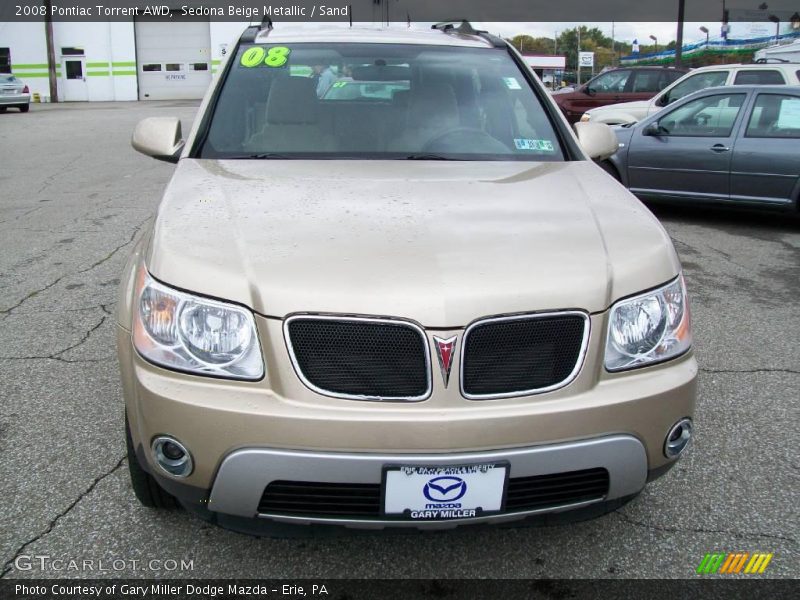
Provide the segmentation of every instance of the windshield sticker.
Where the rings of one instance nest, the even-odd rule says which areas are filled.
[[[331,88],[340,88],[345,87],[348,83],[348,81],[336,81],[338,82],[334,82]]]
[[[253,46],[244,52],[240,59],[240,65],[249,68],[265,66],[272,68],[282,67],[287,64],[291,51],[288,47],[280,46],[276,46],[272,47],[267,50],[261,46]]]
[[[552,153],[556,151],[552,142],[548,140],[526,139],[515,138],[514,143],[517,150],[526,150]]]
[[[515,77],[503,77],[503,80],[508,89],[514,90],[518,90],[522,89],[519,83]]]

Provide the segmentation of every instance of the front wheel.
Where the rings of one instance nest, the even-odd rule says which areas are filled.
[[[174,496],[165,491],[150,474],[145,471],[139,463],[132,440],[129,423],[126,415],[125,422],[128,465],[132,487],[135,495],[142,505],[150,508],[169,509],[174,509],[179,506]]]

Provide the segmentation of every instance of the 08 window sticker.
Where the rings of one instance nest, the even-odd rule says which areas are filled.
[[[240,58],[240,65],[247,68],[265,67],[274,68],[279,68],[285,66],[288,62],[291,53],[291,49],[285,46],[274,46],[267,48],[263,46],[253,46],[243,52]]]

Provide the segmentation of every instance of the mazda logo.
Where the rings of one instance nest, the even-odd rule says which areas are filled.
[[[452,502],[457,500],[464,496],[467,490],[467,484],[463,479],[453,476],[441,476],[432,479],[427,482],[423,488],[423,492],[426,498],[433,502]]]

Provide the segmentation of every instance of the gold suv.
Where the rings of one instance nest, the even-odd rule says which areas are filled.
[[[351,526],[441,528],[468,523],[508,521],[581,508],[598,514],[627,500],[674,464],[691,439],[697,368],[692,352],[689,309],[680,265],[668,235],[649,211],[595,163],[615,153],[617,140],[606,125],[579,122],[574,133],[524,60],[505,41],[462,24],[439,24],[429,31],[336,29],[281,34],[276,28],[247,28],[214,82],[185,141],[176,118],[149,118],[137,126],[131,143],[142,153],[177,164],[151,228],[141,237],[124,271],[118,306],[118,351],[125,397],[130,470],[135,494],[146,506],[180,505],[230,528],[267,533],[276,522]]]

